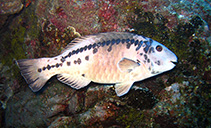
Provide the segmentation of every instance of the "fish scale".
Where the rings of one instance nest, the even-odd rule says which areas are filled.
[[[117,65],[118,61],[119,60],[125,55],[121,54],[123,55],[120,54],[125,52],[122,52],[126,50],[126,49],[125,45],[121,45],[117,47],[118,46],[114,44],[112,47],[113,50],[109,52],[108,49],[111,46],[107,46],[100,48],[99,49],[99,54],[94,55],[93,57],[96,64],[96,65],[89,67],[92,67],[91,72],[97,70],[97,71],[94,76],[93,75],[92,81],[97,82],[101,82],[108,83],[119,82],[123,79],[126,79],[127,75],[127,74],[123,73],[119,70],[118,69]],[[103,77],[99,74],[105,74],[104,77]],[[106,59],[109,58],[111,59]],[[122,74],[121,76],[119,75]]]
[[[29,59],[17,60],[17,63],[20,69],[22,75],[28,83],[30,88],[35,92],[39,91],[52,76],[57,75],[58,80],[76,89],[82,88],[88,85],[92,81],[98,83],[104,83],[115,84],[115,90],[118,96],[121,96],[127,93],[133,84],[134,82],[142,80],[159,74],[172,69],[176,65],[172,63],[177,61],[176,55],[163,45],[149,38],[139,35],[131,33],[125,32],[109,32],[107,33],[103,33],[81,37],[74,39],[61,53],[61,54],[55,57],[49,58]]]

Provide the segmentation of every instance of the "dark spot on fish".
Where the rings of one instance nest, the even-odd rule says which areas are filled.
[[[127,43],[126,47],[128,48],[126,49],[129,49],[131,45],[130,43]]]
[[[130,39],[126,39],[126,43],[129,43],[130,41]]]
[[[80,65],[82,61],[81,60],[79,57],[77,61],[79,65]]]
[[[149,41],[151,45],[153,41],[153,40],[150,38]]]
[[[45,68],[44,66],[42,70],[46,70],[46,66]]]
[[[131,43],[132,45],[135,41],[133,38],[131,41]]]
[[[72,52],[72,54],[73,56],[76,52],[74,49]]]
[[[69,52],[68,56],[71,57],[71,52]]]
[[[83,48],[80,48],[79,52],[83,52]]]
[[[43,70],[40,68],[39,67],[38,72],[41,72]]]
[[[83,77],[85,77],[85,74],[82,74]]]
[[[86,45],[84,48],[84,51],[86,51],[88,47]]]
[[[56,67],[54,66],[56,65],[51,65],[52,68]]]
[[[100,41],[98,44],[97,42],[97,44],[98,49],[101,45]]]
[[[59,66],[58,62],[56,65],[56,68],[60,67]]]
[[[125,42],[125,39],[122,39],[122,44],[126,43]]]
[[[104,40],[102,43],[102,47],[104,47],[106,43],[105,42]]]
[[[67,62],[67,66],[70,66],[71,62]]]
[[[112,46],[113,45],[117,42],[113,39],[111,42],[112,42]]]
[[[60,63],[59,66],[62,66],[64,64]]]
[[[109,39],[106,43],[107,47],[110,43],[110,40]]]
[[[140,63],[140,60],[137,59],[137,63]]]
[[[142,53],[138,54],[141,56],[144,54]]]
[[[137,52],[141,47],[143,45],[140,43],[139,43],[136,49]]]
[[[160,65],[160,61],[158,60],[159,61],[155,62],[157,65]]]
[[[151,70],[151,67],[147,68],[150,70]]]
[[[107,50],[109,53],[112,49],[112,48],[111,45]]]
[[[62,64],[65,60],[65,59],[66,58],[62,57],[61,60]]]
[[[64,58],[66,59],[68,56],[67,54]]]
[[[97,53],[98,49],[96,48],[93,49],[93,54]]]
[[[139,45],[142,45],[143,43],[142,39],[139,43]]]
[[[88,49],[89,51],[92,47],[91,43],[88,47]]]
[[[143,50],[144,50],[144,51],[146,54],[149,49],[151,45],[152,41],[152,39],[149,41],[144,41],[144,42],[146,46]]]
[[[86,56],[85,59],[86,60],[88,61],[89,60],[89,56]]]
[[[93,45],[93,47],[94,49],[97,45],[95,42]]]
[[[46,61],[49,62],[51,60],[49,59]]]
[[[117,39],[116,42],[116,44],[119,44],[120,43],[120,39]]]
[[[150,73],[152,74],[156,74],[154,70]]]
[[[150,59],[147,59],[147,62],[150,63]]]
[[[134,46],[138,45],[139,41],[140,40],[136,40],[134,44],[136,45]]]
[[[74,60],[74,64],[77,64],[77,62],[78,61]]]
[[[57,60],[57,58],[54,58],[54,60]]]
[[[147,56],[148,55],[144,54],[144,59],[147,60]]]
[[[153,47],[152,46],[149,50],[149,53],[154,53],[155,52]]]
[[[51,68],[51,66],[49,65],[47,65],[47,69],[50,70]]]
[[[77,55],[79,53],[79,49],[77,49],[76,52]]]

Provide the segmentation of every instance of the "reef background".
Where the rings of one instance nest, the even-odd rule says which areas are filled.
[[[0,102],[0,127],[48,127],[52,128],[57,127],[142,127],[160,127],[164,128],[175,127],[210,127],[211,121],[211,52],[211,37],[209,28],[211,25],[211,4],[209,0],[139,0],[132,1],[122,0],[35,0],[1,0],[0,5]],[[57,81],[55,77],[49,80],[43,89],[37,93],[32,92],[21,75],[17,66],[15,60],[27,58],[49,57],[58,55],[61,51],[69,42],[78,36],[112,31],[127,31],[143,35],[151,38],[165,45],[177,55],[178,61],[176,68],[166,73],[134,84],[133,88],[125,96],[121,97],[116,96],[113,86],[109,85],[105,86],[92,83],[83,89],[77,91]]]

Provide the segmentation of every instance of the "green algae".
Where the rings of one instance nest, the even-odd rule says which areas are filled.
[[[125,112],[124,113],[124,114],[118,117],[116,120],[120,122],[125,125],[126,128],[134,127],[138,127],[140,126],[140,122],[142,122],[145,116],[144,113],[143,113],[139,111],[139,113],[136,109],[132,108],[130,108]]]
[[[19,28],[15,28],[11,33],[12,33],[14,34],[10,34],[6,36],[4,36],[4,39],[6,40],[2,41],[2,43],[4,51],[3,55],[7,56],[5,57],[0,57],[2,58],[1,63],[2,61],[3,65],[7,65],[11,66],[13,63],[13,59],[16,59],[25,58],[24,55],[25,57],[24,48],[24,38],[26,30],[25,28],[20,26]]]

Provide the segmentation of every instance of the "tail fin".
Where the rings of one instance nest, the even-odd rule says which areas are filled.
[[[46,63],[47,59],[48,58],[42,58],[38,59],[27,59],[17,60],[17,65],[19,66],[20,70],[21,73],[24,78],[29,85],[29,86],[33,92],[36,92],[40,90],[51,77],[53,75],[49,75],[49,73],[46,74],[46,72],[39,72],[39,71],[42,67],[45,61]]]

